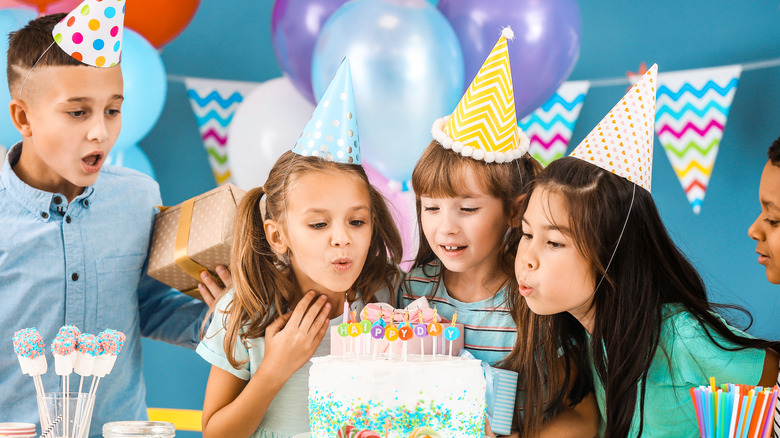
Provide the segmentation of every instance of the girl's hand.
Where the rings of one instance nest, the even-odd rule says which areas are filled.
[[[485,433],[484,437],[487,438],[520,438],[519,432],[517,431],[512,431],[510,435],[506,436],[499,436],[497,437],[492,431],[487,415],[485,415]]]
[[[312,357],[328,329],[328,316],[331,306],[325,295],[321,295],[316,299],[314,291],[309,291],[300,301],[292,312],[282,315],[267,327],[265,333],[265,351],[261,366],[267,366],[269,371],[273,371],[286,380]]]
[[[232,277],[230,271],[224,266],[220,265],[216,267],[216,272],[222,282],[225,286],[224,288],[217,284],[217,283],[205,270],[200,274],[202,282],[198,284],[198,290],[205,303],[210,307],[220,298],[223,292],[231,287],[231,281]]]

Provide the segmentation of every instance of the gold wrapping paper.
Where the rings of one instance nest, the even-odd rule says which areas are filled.
[[[200,281],[199,273],[203,270],[208,270],[216,279],[215,270],[217,265],[229,265],[236,208],[245,192],[232,184],[226,184],[173,207],[163,207],[156,217],[150,253],[148,271],[149,276],[189,295],[200,298],[197,286]]]

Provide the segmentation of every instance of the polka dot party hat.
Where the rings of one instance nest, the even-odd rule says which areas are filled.
[[[349,59],[345,58],[315,109],[311,118],[291,151],[303,156],[317,156],[323,159],[348,164],[361,164],[358,131]]]
[[[52,33],[54,40],[61,49],[77,60],[89,65],[97,67],[112,67],[120,62],[125,6],[125,0],[85,0],[54,27]]]
[[[433,138],[445,148],[450,149],[464,156],[491,163],[500,163],[512,161],[527,153],[530,144],[528,138],[517,125],[511,71],[506,39],[512,39],[514,35],[510,27],[502,30],[501,36],[477,74],[451,116],[442,118],[435,121],[431,130]]]
[[[650,191],[651,187],[654,131],[657,65],[653,65],[574,150],[571,155],[610,171]]]

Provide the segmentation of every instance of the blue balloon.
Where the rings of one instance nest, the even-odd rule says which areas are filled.
[[[157,49],[142,36],[133,30],[125,28],[123,36],[121,65],[124,82],[124,102],[122,108],[122,128],[114,148],[121,148],[139,143],[152,129],[161,115],[166,98],[167,88],[167,78],[165,68]]]
[[[16,129],[11,120],[9,111],[8,110],[11,99],[7,84],[6,68],[7,64],[8,34],[25,26],[30,20],[34,19],[38,16],[34,10],[21,8],[9,8],[0,10],[0,144],[9,147],[22,139],[21,135]]]
[[[358,124],[360,129],[361,151],[364,158],[385,177],[398,181],[409,180],[416,161],[432,139],[430,129],[435,119],[451,114],[460,99],[463,89],[463,56],[455,32],[441,13],[426,0],[355,0],[342,5],[324,25],[316,43],[312,63],[312,83],[315,96],[320,99],[344,57],[349,57],[352,73]]]
[[[149,176],[154,179],[157,179],[151,163],[142,149],[137,145],[124,145],[119,148],[114,147],[107,157],[105,163],[106,165],[121,166],[139,171]]]

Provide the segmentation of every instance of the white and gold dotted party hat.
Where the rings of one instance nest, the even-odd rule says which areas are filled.
[[[57,24],[53,28],[52,35],[55,41],[61,49],[75,59],[89,65],[97,67],[112,67],[120,62],[125,10],[125,0],[85,0]]]
[[[651,187],[654,132],[657,65],[653,65],[574,150],[570,156],[581,159],[618,175],[650,191]]]
[[[512,161],[522,156],[528,151],[529,141],[527,137],[517,125],[511,71],[506,40],[514,37],[511,28],[507,27],[502,32],[501,36],[465,93],[452,115],[435,121],[432,128],[433,138],[443,146],[465,156],[491,163],[500,163]]]
[[[349,60],[345,58],[318,104],[305,128],[292,149],[296,153],[303,156],[317,156],[323,159],[348,164],[361,164],[358,130]]]

